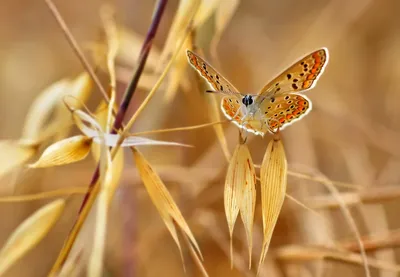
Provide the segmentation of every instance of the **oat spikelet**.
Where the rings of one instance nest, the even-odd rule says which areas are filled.
[[[267,253],[273,232],[285,198],[287,179],[287,163],[284,148],[281,140],[276,136],[268,145],[261,167],[260,175],[261,183],[262,216],[263,220],[263,234],[264,236],[262,248],[257,274],[258,275]]]
[[[232,239],[234,227],[239,211],[240,211],[242,220],[244,224],[249,246],[249,268],[251,264],[252,236],[253,223],[255,206],[256,193],[255,189],[256,177],[255,170],[247,145],[241,142],[235,149],[229,165],[226,177],[224,193],[224,200],[225,212],[227,220],[230,236],[231,267],[233,267],[233,250]]]
[[[244,166],[246,171],[245,174],[245,182],[241,184],[243,185],[242,192],[242,198],[240,202],[240,213],[245,229],[248,243],[249,257],[249,269],[251,269],[252,257],[252,248],[253,244],[252,241],[252,237],[254,218],[256,199],[256,187],[255,189],[256,181],[256,174],[254,166],[248,149],[246,145],[244,145],[243,156],[246,155],[245,164]]]
[[[1,250],[0,255],[0,275],[2,275],[17,261],[21,258],[30,250],[37,245],[50,230],[59,218],[65,206],[65,200],[59,199],[48,204],[41,208],[19,225],[9,238]]]
[[[41,156],[38,161],[33,164],[29,165],[29,167],[34,168],[40,168],[56,166],[68,164],[76,162],[81,160],[85,158],[88,154],[91,148],[92,139],[82,135],[78,135],[57,142],[53,144],[46,149]]]
[[[33,145],[24,145],[20,143],[13,141],[0,141],[0,151],[1,155],[0,160],[0,178],[14,169],[26,163],[36,152],[37,147]]]

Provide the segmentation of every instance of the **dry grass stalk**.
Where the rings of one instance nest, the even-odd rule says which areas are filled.
[[[193,19],[198,10],[202,0],[189,1],[181,0],[178,9],[173,21],[170,31],[161,55],[159,65],[155,72],[161,71],[161,67],[165,65],[169,55],[175,52],[178,47],[180,49],[178,41],[186,40],[186,29],[190,26]]]
[[[3,247],[0,252],[0,275],[2,275],[14,264],[41,241],[54,225],[61,215],[65,206],[65,200],[58,199],[42,207],[19,225],[17,229],[12,233]]]
[[[42,133],[46,123],[49,119],[56,106],[61,102],[62,98],[68,91],[70,87],[72,82],[70,79],[64,78],[52,84],[45,89],[39,94],[31,105],[27,114],[26,117],[22,132],[22,140],[31,141],[36,142],[41,141]]]
[[[400,190],[398,186],[392,185],[394,186],[372,186],[367,189],[356,192],[344,192],[340,193],[340,196],[347,206],[353,206],[361,203],[364,204],[377,204],[382,203],[385,201],[391,201],[400,198]],[[338,201],[330,195],[321,195],[319,196],[314,196],[308,201],[311,206],[316,209],[335,209],[340,208]]]
[[[389,230],[387,234],[377,234],[366,236],[361,237],[362,243],[366,251],[374,251],[382,249],[398,248],[400,245],[400,230]],[[360,252],[360,247],[358,241],[346,241],[339,244],[342,248],[355,252]]]
[[[62,196],[75,195],[81,195],[86,193],[87,189],[82,187],[68,187],[70,188],[65,188],[56,190],[37,193],[33,194],[19,195],[6,196],[0,197],[0,203],[9,203],[22,202],[40,200]]]
[[[214,61],[216,61],[218,66],[220,64],[217,57],[217,47],[220,41],[222,35],[237,10],[241,0],[232,0],[228,2],[226,1],[220,1],[215,13],[215,32],[211,42],[210,49],[213,56]]]
[[[110,101],[108,95],[87,59],[80,48],[77,42],[73,36],[58,10],[52,0],[45,0],[47,6],[56,20],[63,32],[68,42],[89,75],[100,91],[106,101]]]
[[[321,260],[325,259],[338,261],[346,263],[354,264],[365,267],[365,261],[362,255],[339,249],[330,248],[321,246],[314,246],[292,245],[282,247],[276,251],[277,258],[283,261],[294,262],[301,262],[317,260]],[[378,269],[396,272],[400,272],[400,266],[396,265],[372,258],[368,258],[367,265],[372,267]]]

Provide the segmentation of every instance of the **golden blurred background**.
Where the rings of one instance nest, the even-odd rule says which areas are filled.
[[[332,180],[360,185],[364,191],[386,186],[394,187],[399,183],[400,129],[399,113],[400,41],[400,2],[396,0],[279,0],[243,0],[224,31],[217,49],[219,62],[213,60],[209,46],[215,18],[209,17],[197,32],[197,46],[204,49],[204,56],[243,93],[255,93],[270,80],[303,55],[321,47],[328,47],[330,55],[329,63],[317,86],[307,94],[313,103],[313,111],[302,120],[284,130],[282,134],[290,170],[327,177]],[[158,147],[140,148],[166,183],[199,242],[205,259],[204,264],[210,276],[255,276],[255,270],[247,270],[247,251],[243,226],[237,222],[234,244],[236,250],[235,269],[230,270],[228,230],[223,208],[223,189],[227,163],[213,128],[150,136],[155,138],[193,144],[195,148]],[[1,139],[18,139],[29,107],[40,92],[52,83],[64,77],[75,77],[84,69],[43,1],[3,0],[0,11],[0,89]],[[131,153],[126,151],[123,177],[110,213],[104,276],[185,276],[178,250],[144,189],[133,162]],[[340,262],[294,262],[278,260],[276,253],[283,247],[290,244],[325,245],[355,239],[353,231],[338,208],[318,211],[323,218],[286,198],[261,276],[365,276],[361,266]],[[199,88],[197,74],[187,66],[176,95],[168,102],[164,96],[166,85],[162,86],[135,125],[131,132],[209,123],[207,96]],[[44,170],[21,169],[18,173],[1,179],[1,192],[5,195],[31,193],[71,186],[88,186],[96,164],[89,159],[76,164]],[[46,276],[73,223],[83,196],[70,196],[63,217],[44,240],[4,276]],[[79,43],[90,58],[90,43],[102,40],[102,26],[98,11],[105,1],[56,1],[59,10]],[[383,236],[400,227],[397,211],[400,207],[395,199],[355,205],[350,209],[361,234]],[[127,0],[112,2],[116,10],[116,22],[141,43],[150,23],[155,1]],[[20,222],[50,200],[0,204],[1,219],[0,243],[4,242]],[[306,205],[313,203],[314,197],[329,196],[329,191],[320,183],[300,178],[288,177],[288,193]],[[151,76],[179,4],[177,0],[170,0],[158,31],[146,75],[150,83],[157,78]],[[139,54],[132,41],[124,43],[124,56],[120,52],[118,92],[121,96]],[[248,143],[255,163],[260,164],[270,137],[260,138],[250,134]],[[394,246],[371,252],[368,256],[393,264],[398,264],[399,253]],[[254,235],[254,261],[258,260],[262,237],[260,207],[258,202]],[[231,152],[237,142],[237,127],[226,123],[224,129]],[[188,254],[184,251],[187,276],[202,276]],[[135,93],[129,115],[136,109],[149,90],[143,87]],[[394,271],[373,269],[372,276],[399,276]],[[94,90],[88,106],[94,110],[102,96]],[[107,75],[99,70],[103,83],[107,85]]]

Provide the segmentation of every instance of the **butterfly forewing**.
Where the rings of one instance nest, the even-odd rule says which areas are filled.
[[[187,49],[188,59],[191,65],[199,72],[202,77],[206,79],[209,84],[217,91],[223,91],[229,94],[238,94],[238,90],[227,80],[211,66],[205,61],[196,54]]]
[[[306,56],[291,66],[289,68],[263,87],[259,94],[261,96],[268,98],[273,96],[287,93],[305,91],[314,87],[319,77],[322,73],[328,61],[328,51],[325,47]]]

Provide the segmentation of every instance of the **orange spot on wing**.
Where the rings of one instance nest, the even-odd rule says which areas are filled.
[[[315,74],[311,74],[307,76],[307,80],[313,80],[315,76]]]

